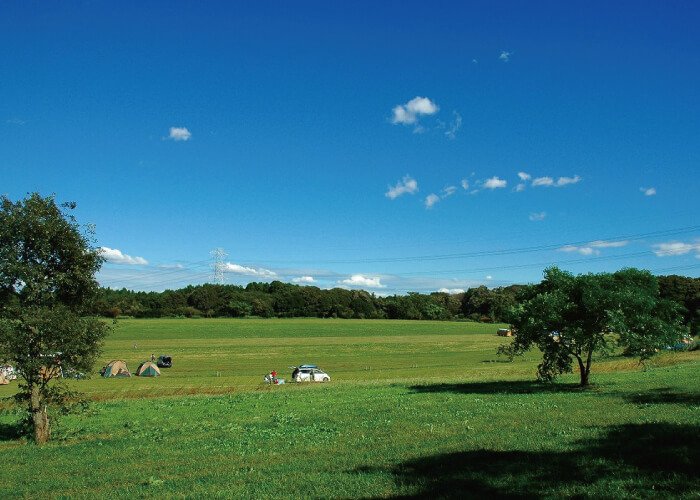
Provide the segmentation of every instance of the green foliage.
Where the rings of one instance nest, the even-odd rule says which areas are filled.
[[[91,369],[107,332],[107,327],[104,322],[87,314],[93,309],[98,286],[94,276],[103,262],[103,256],[92,246],[94,242],[91,227],[83,230],[67,210],[74,208],[74,203],[58,207],[52,197],[43,198],[35,192],[23,201],[12,202],[5,196],[0,200],[0,361],[13,364],[23,379],[19,386],[22,400],[28,402],[28,410],[34,420],[36,442],[41,443],[48,438],[47,403],[71,397],[70,393],[61,393],[59,386],[52,386],[52,380],[60,376],[61,371],[82,372]]]
[[[644,360],[669,343],[675,343],[684,334],[676,304],[660,298],[656,279],[649,272],[627,269],[613,273],[590,274],[576,276],[554,267],[545,270],[545,279],[538,285],[534,285],[523,291],[520,304],[511,309],[511,323],[517,334],[511,345],[500,347],[500,352],[512,358],[536,346],[542,353],[542,361],[538,370],[539,379],[551,380],[559,374],[571,372],[574,362],[578,364],[582,385],[587,385],[594,352],[605,354],[620,345]]]

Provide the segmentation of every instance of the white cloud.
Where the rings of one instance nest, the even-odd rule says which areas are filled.
[[[493,280],[493,277],[491,275],[487,275],[485,278],[485,279],[491,281],[489,280]]]
[[[608,242],[606,241],[597,240],[592,242],[587,245],[595,248],[617,248],[627,246],[630,242],[625,240]]]
[[[270,278],[278,276],[275,272],[267,269],[261,268],[256,269],[235,264],[227,263],[225,266],[224,270],[231,273],[264,278]]]
[[[183,127],[171,127],[170,129],[169,138],[176,141],[186,141],[191,138],[191,134],[187,128]]]
[[[366,277],[362,275],[352,275],[351,278],[340,281],[342,284],[355,287],[380,288],[384,288],[387,286],[380,283],[380,278],[374,277]]]
[[[431,115],[436,113],[439,111],[439,107],[433,102],[429,98],[417,96],[406,104],[396,106],[393,110],[392,124],[402,124],[407,125],[416,123],[419,117],[423,115]]]
[[[536,178],[532,181],[532,185],[533,187],[542,186],[551,186],[555,183],[554,182],[553,178],[549,177],[538,177],[540,178]]]
[[[132,257],[128,255],[124,254],[118,249],[113,249],[106,247],[100,247],[100,251],[105,258],[107,262],[115,264],[126,265],[148,265],[148,262],[144,258],[140,257]]]
[[[457,191],[457,187],[453,186],[449,186],[444,189],[443,189],[441,194],[443,199],[448,197],[452,195]]]
[[[641,186],[640,191],[644,193],[645,196],[652,196],[657,194],[656,189],[652,187],[653,188],[646,188],[642,187]]]
[[[316,283],[316,281],[313,277],[309,276],[301,276],[303,277],[294,278],[293,281],[295,283],[302,283],[309,284]]]
[[[499,59],[503,61],[504,62],[508,62],[510,58],[511,54],[510,52],[506,51],[502,51],[499,57]]]
[[[490,189],[505,188],[507,184],[507,182],[508,181],[499,179],[496,175],[486,181],[483,186]]]
[[[583,255],[590,255],[594,254],[599,255],[600,251],[587,246],[583,247],[580,247],[572,245],[568,245],[558,249],[558,251],[570,253],[574,252],[579,253]]]
[[[460,288],[456,288],[450,289],[446,288],[442,288],[437,291],[440,293],[446,293],[452,295],[460,294],[465,293],[465,290]]]
[[[558,251],[567,252],[575,252],[584,255],[600,255],[600,248],[617,248],[625,246],[629,244],[629,241],[611,241],[611,242],[599,240],[588,243],[583,246],[568,245],[558,249]]]
[[[541,186],[550,187],[560,187],[580,182],[581,178],[577,175],[573,177],[559,177],[555,183],[554,178],[547,176],[543,177],[539,177],[532,180],[532,186],[535,187]]]
[[[449,123],[449,129],[444,133],[451,139],[455,139],[457,131],[461,128],[462,124],[462,119],[460,115],[455,111],[453,111],[453,116],[454,116],[453,120]]]
[[[519,172],[518,175],[518,176],[521,180],[522,181],[526,181],[530,179],[531,179],[531,175],[527,173],[523,172]]]
[[[565,186],[565,185],[578,183],[581,179],[578,175],[573,176],[575,177],[560,177],[557,181],[556,186],[558,187]]]
[[[700,243],[670,242],[652,245],[655,248],[654,253],[659,257],[684,255],[694,251],[698,254],[696,256],[700,258]]]
[[[530,214],[529,219],[531,221],[540,221],[546,218],[547,214],[543,211],[544,212]]]
[[[384,195],[392,200],[400,196],[407,193],[412,195],[418,191],[418,186],[417,181],[410,176],[411,175],[407,175],[393,187],[389,186],[389,190]]]
[[[435,194],[430,193],[426,198],[425,202],[425,206],[427,209],[431,209],[435,204],[441,200],[441,198]]]
[[[469,184],[468,180],[464,179],[461,181],[461,185],[464,190],[468,190],[469,188]]]

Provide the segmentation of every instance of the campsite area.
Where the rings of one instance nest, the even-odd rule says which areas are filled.
[[[1,498],[94,498],[98,496],[185,498],[462,498],[466,497],[696,498],[700,489],[700,391],[697,385],[698,351],[660,353],[643,369],[634,359],[618,356],[594,360],[591,388],[579,389],[575,373],[546,386],[534,382],[539,353],[532,352],[512,362],[496,355],[496,347],[509,340],[496,334],[500,325],[458,322],[292,319],[176,319],[142,320],[119,320],[90,379],[68,382],[95,401],[84,414],[64,417],[47,447],[28,446],[17,434],[15,409],[6,399],[16,390],[16,382],[1,387],[0,448],[3,458],[0,480]],[[96,372],[111,359],[124,360],[132,372],[152,355],[171,355],[174,363],[158,377],[101,378]],[[272,369],[289,381],[291,366],[314,362],[331,375],[331,383],[268,385],[262,379]]]

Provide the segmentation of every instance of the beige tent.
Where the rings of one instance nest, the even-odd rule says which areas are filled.
[[[148,376],[153,377],[162,375],[159,369],[154,362],[148,361],[141,363],[136,372],[136,376]]]
[[[6,378],[4,374],[0,374],[0,385],[5,385],[9,384],[9,380]]]
[[[100,372],[103,377],[130,377],[131,374],[125,362],[121,360],[113,360],[108,363]]]

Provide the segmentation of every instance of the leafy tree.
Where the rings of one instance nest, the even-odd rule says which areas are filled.
[[[104,261],[99,250],[95,249],[92,229],[79,226],[69,211],[74,208],[74,204],[57,205],[53,196],[44,198],[34,192],[23,201],[13,202],[5,196],[0,198],[0,360],[14,364],[22,377],[16,399],[26,404],[28,409],[27,423],[37,444],[44,444],[50,438],[50,431],[47,404],[66,402],[68,393],[54,382],[64,372],[84,372],[90,370],[101,350],[102,342],[108,331],[106,324],[95,316],[86,315],[91,311],[99,290],[95,275]]]
[[[480,320],[484,318],[491,318],[491,311],[492,293],[486,286],[482,285],[477,288],[470,288],[465,294],[463,298],[463,309],[465,316]]]
[[[612,274],[606,273],[574,276],[555,267],[545,269],[544,281],[525,289],[519,305],[511,309],[511,323],[517,334],[511,344],[500,347],[499,351],[512,357],[537,346],[543,354],[543,359],[538,368],[538,377],[543,380],[551,380],[559,374],[571,372],[574,361],[578,364],[581,386],[588,385],[594,352],[607,353],[616,345],[621,345],[641,359],[649,357],[658,349],[677,340],[683,332],[676,304],[660,298],[657,279],[648,272],[635,269],[626,269]]]

